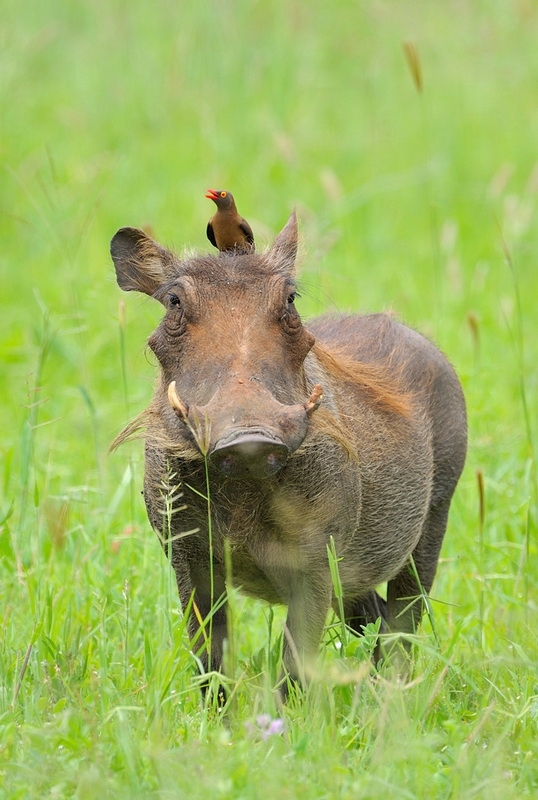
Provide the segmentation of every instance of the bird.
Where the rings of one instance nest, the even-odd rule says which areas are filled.
[[[214,201],[217,206],[217,211],[209,221],[207,225],[207,236],[209,240],[219,251],[223,252],[240,250],[245,251],[253,251],[255,248],[253,232],[248,222],[238,213],[233,196],[230,192],[223,190],[207,189],[205,197]]]

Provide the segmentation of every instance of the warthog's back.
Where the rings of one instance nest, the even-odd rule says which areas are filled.
[[[349,435],[357,459],[341,465],[337,474],[325,471],[321,463],[317,468],[325,475],[327,497],[336,519],[347,520],[334,535],[341,556],[340,577],[349,598],[362,596],[383,581],[391,580],[402,570],[421,539],[426,520],[439,503],[444,509],[453,492],[464,462],[466,447],[466,421],[464,400],[459,383],[450,364],[435,346],[421,335],[383,314],[313,319],[306,325],[316,338],[316,345],[305,363],[307,372],[313,370],[313,379],[326,387],[327,404]],[[344,369],[338,376],[331,375],[331,362],[324,357],[326,350],[341,363],[350,360],[348,374],[353,377],[353,363],[357,368],[358,381],[348,380]],[[360,381],[361,370],[365,365],[372,369],[364,374],[378,383],[375,393]],[[439,527],[432,559],[436,562],[443,531]],[[402,409],[393,409],[395,395],[401,399]],[[354,517],[349,513],[350,505],[356,513]]]
[[[465,402],[460,383],[451,364],[438,348],[422,335],[386,314],[373,314],[336,317],[320,317],[309,322],[308,327],[320,342],[349,354],[356,361],[363,364],[385,364],[403,392],[407,393],[413,407],[420,410],[424,416],[424,424],[430,428],[433,461],[435,465],[435,474],[433,482],[433,503],[438,492],[442,495],[447,491],[453,491],[464,465],[467,445],[467,427]]]

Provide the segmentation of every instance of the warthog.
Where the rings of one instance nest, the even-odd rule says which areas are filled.
[[[197,607],[190,616],[189,633],[200,647],[203,669],[220,667],[226,630],[225,582],[228,575],[247,594],[288,607],[283,649],[284,668],[291,678],[302,680],[316,656],[329,608],[338,611],[327,553],[330,542],[337,554],[345,620],[359,635],[366,624],[381,619],[381,631],[413,634],[421,618],[424,597],[434,579],[452,497],[465,460],[467,432],[464,396],[452,366],[430,341],[384,314],[320,317],[304,326],[295,307],[296,219],[294,213],[269,250],[262,254],[232,252],[179,259],[139,230],[124,227],[112,238],[111,251],[120,288],[142,292],[160,301],[166,313],[148,342],[161,367],[151,406],[118,437],[118,444],[143,427],[146,441],[144,495],[149,519],[171,557],[183,609]],[[212,612],[210,645],[201,648],[200,621]],[[387,581],[386,601],[375,591]]]

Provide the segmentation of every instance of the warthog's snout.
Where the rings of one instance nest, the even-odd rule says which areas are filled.
[[[210,459],[221,472],[232,478],[243,479],[248,478],[261,479],[269,477],[279,471],[286,463],[290,454],[288,446],[272,438],[260,430],[259,432],[241,432],[232,438],[217,444],[210,455]]]
[[[319,406],[323,396],[322,386],[316,384],[306,402],[290,405],[278,403],[269,394],[266,406],[260,405],[269,421],[265,422],[245,420],[230,426],[230,413],[217,395],[205,406],[188,405],[178,396],[175,380],[168,386],[168,402],[178,418],[194,432],[198,447],[200,439],[207,441],[207,450],[211,463],[227,476],[234,479],[263,479],[275,474],[285,465],[289,458],[301,445],[307,432],[309,419]],[[258,415],[251,410],[250,417]]]

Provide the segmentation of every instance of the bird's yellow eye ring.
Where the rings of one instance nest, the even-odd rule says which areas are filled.
[[[226,191],[222,191],[220,194],[220,195],[222,198],[226,197],[227,193]]]

